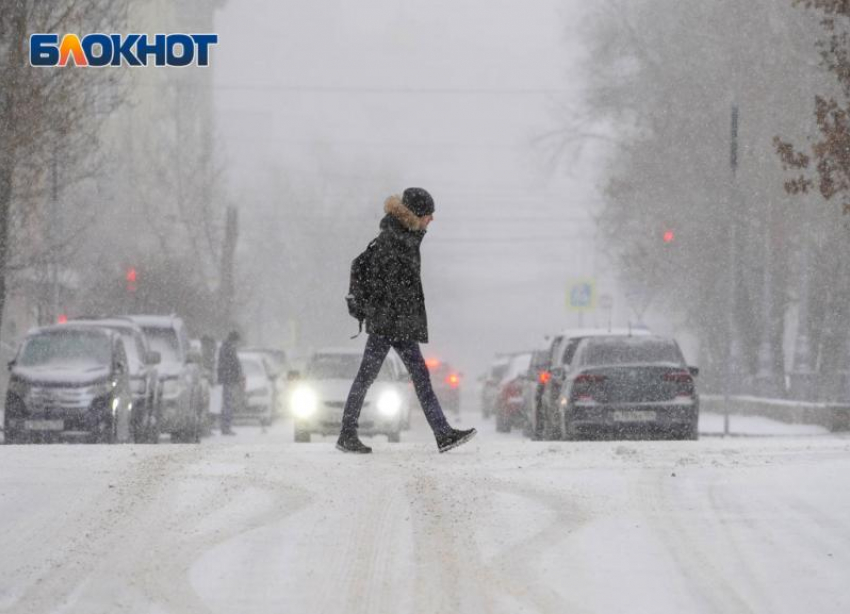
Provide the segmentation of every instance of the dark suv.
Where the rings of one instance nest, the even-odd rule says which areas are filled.
[[[71,440],[108,443],[123,443],[132,441],[131,417],[133,398],[130,387],[128,359],[120,335],[110,330],[94,327],[66,324],[35,329],[26,336],[14,360],[9,364],[10,378],[6,399],[4,419],[5,443],[44,443]]]
[[[72,323],[76,326],[87,326],[104,328],[116,332],[121,336],[128,359],[130,386],[134,398],[132,418],[133,440],[138,443],[158,443],[161,423],[162,398],[158,375],[159,353],[151,350],[141,328],[129,318],[116,317],[107,319],[75,319]]]

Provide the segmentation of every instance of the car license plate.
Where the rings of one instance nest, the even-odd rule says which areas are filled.
[[[59,431],[64,430],[64,420],[26,420],[24,424],[26,430],[43,431]]]
[[[656,411],[613,411],[613,418],[615,422],[651,422],[656,420]]]

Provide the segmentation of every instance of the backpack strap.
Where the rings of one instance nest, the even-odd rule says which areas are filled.
[[[363,319],[357,320],[359,325],[358,332],[356,335],[350,337],[350,339],[355,339],[362,333],[363,327]]]

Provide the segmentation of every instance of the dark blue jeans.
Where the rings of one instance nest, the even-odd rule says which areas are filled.
[[[417,342],[412,341],[392,342],[380,336],[370,335],[367,341],[362,361],[357,375],[352,385],[345,405],[342,423],[342,432],[356,432],[363,403],[369,388],[375,380],[390,349],[394,348],[410,374],[418,398],[430,426],[435,435],[448,432],[451,428],[447,421],[437,398],[431,386],[430,375]]]

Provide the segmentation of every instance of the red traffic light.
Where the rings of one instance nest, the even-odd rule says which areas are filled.
[[[68,316],[64,314],[60,314],[57,318],[57,323],[60,324],[66,324],[68,321]]]
[[[127,287],[126,285],[127,292],[132,293],[136,292],[137,288],[136,282],[137,280],[137,272],[135,267],[129,267],[126,272],[125,279],[126,279]]]
[[[671,230],[666,230],[663,235],[663,241],[668,244],[673,242],[675,238],[674,232]]]

